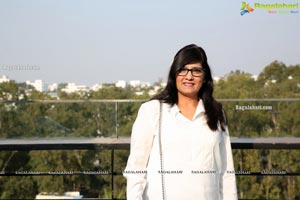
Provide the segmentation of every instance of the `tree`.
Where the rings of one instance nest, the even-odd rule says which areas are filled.
[[[281,82],[282,80],[286,80],[288,77],[287,68],[285,64],[281,62],[277,61],[275,61],[273,62],[264,68],[263,72],[258,76],[258,80],[261,81],[263,81],[265,83],[267,81],[271,81],[273,80],[277,82]]]

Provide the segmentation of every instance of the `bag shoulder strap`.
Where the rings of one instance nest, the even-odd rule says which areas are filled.
[[[160,158],[161,175],[162,192],[162,200],[165,200],[166,199],[165,194],[165,186],[164,173],[163,156],[162,148],[161,137],[162,118],[163,114],[162,116],[163,113],[162,108],[163,110],[163,105],[161,101],[160,102],[159,114],[158,131],[159,148]]]

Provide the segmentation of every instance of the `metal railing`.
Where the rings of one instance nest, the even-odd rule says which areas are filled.
[[[129,150],[130,146],[130,138],[126,138],[62,138],[28,139],[10,139],[0,140],[0,151],[6,151],[19,150],[23,151],[34,150],[89,150],[106,149],[111,151],[111,164],[109,173],[101,174],[99,175],[109,175],[111,180],[111,196],[110,200],[124,200],[115,197],[114,192],[114,176],[121,176],[123,172],[115,172],[115,150],[122,149]],[[239,138],[231,137],[231,145],[233,149],[300,149],[300,138]],[[13,172],[1,172],[0,176],[26,176],[67,175],[78,175],[83,173],[81,172],[74,172],[66,174],[55,174],[47,172],[42,172],[30,174],[27,173],[25,174]],[[270,174],[262,172],[250,172],[245,174],[244,173],[238,174],[240,173],[235,174],[238,176],[299,176],[300,173],[296,172],[289,172],[277,174]],[[108,199],[106,198],[97,198],[100,199]]]
[[[0,140],[0,151],[25,151],[64,150],[110,150],[110,169],[109,173],[100,174],[98,175],[109,176],[110,178],[110,182],[111,198],[97,198],[100,199],[123,200],[120,198],[116,198],[114,184],[115,176],[122,176],[122,171],[115,171],[115,150],[129,150],[130,146],[130,137],[120,137],[118,128],[119,120],[119,105],[122,103],[141,103],[147,101],[142,99],[117,99],[88,100],[48,100],[16,101],[8,101],[0,100],[0,104],[36,104],[34,103],[43,104],[62,104],[79,103],[83,104],[88,103],[113,103],[113,112],[115,123],[114,121],[115,128],[111,129],[113,133],[115,130],[115,137],[83,138],[46,138],[30,139],[32,138],[24,139],[4,139]],[[300,149],[300,138],[294,137],[252,138],[241,138],[231,137],[231,145],[233,149],[241,150],[245,149],[260,150],[277,150],[281,149],[298,150]],[[258,99],[254,98],[252,99],[218,99],[218,101],[225,102],[300,102],[300,98],[287,98],[265,99]],[[1,171],[0,176],[59,176],[80,175],[84,173],[76,170],[69,174],[55,174],[47,172],[43,172],[28,174],[23,173]],[[276,174],[254,171],[247,173],[236,173],[237,176],[300,176],[300,172],[289,172]]]

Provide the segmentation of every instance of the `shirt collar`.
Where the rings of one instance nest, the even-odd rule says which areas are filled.
[[[196,110],[195,115],[196,116],[200,115],[201,113],[205,113],[205,110],[204,105],[202,99],[200,99],[197,106]]]
[[[202,113],[205,113],[205,110],[204,105],[202,99],[200,99],[197,106],[194,117],[195,118]],[[175,116],[177,116],[180,112],[179,108],[178,108],[177,104],[174,104],[174,105],[170,107],[170,112]]]

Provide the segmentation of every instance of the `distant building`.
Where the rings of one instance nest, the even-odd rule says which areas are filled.
[[[157,91],[153,90],[151,90],[147,93],[151,96],[155,96],[153,95],[157,94]]]
[[[54,83],[50,85],[49,84],[48,89],[51,93],[52,92],[56,91],[58,87],[58,84],[56,83]]]
[[[42,80],[37,80],[33,81],[26,81],[26,84],[29,85],[33,86],[37,91],[42,92],[44,91],[44,85]]]
[[[253,75],[250,77],[256,81],[258,80],[258,75]]]
[[[0,78],[0,83],[7,82],[9,82],[11,80],[9,79],[4,75]]]
[[[138,96],[140,96],[144,94],[144,92],[142,91],[138,91],[134,93]]]
[[[103,87],[102,85],[96,84],[94,85],[93,85],[90,89],[94,91],[97,91]]]
[[[115,83],[116,87],[125,88],[127,84],[126,81],[122,80],[118,80],[120,81],[117,81],[116,85]]]
[[[151,83],[149,82],[141,82],[140,86],[143,88],[151,87]]]
[[[82,199],[83,197],[84,196],[79,194],[81,193],[77,191],[73,192],[67,192],[62,195],[55,194],[43,193],[38,194],[35,199]]]
[[[221,78],[219,77],[213,77],[213,80],[216,82],[214,83],[218,83]]]
[[[129,80],[129,85],[133,87],[139,87],[141,85],[141,81],[139,80],[131,80],[130,82]]]
[[[47,93],[51,98],[60,99],[57,93],[58,92],[49,92]]]
[[[72,93],[77,92],[88,91],[88,90],[87,86],[81,85],[77,85],[74,83],[68,83],[66,87],[61,90],[67,93]]]
[[[161,84],[161,87],[165,88],[163,87],[166,87],[167,83],[168,82],[161,82],[160,86]]]

